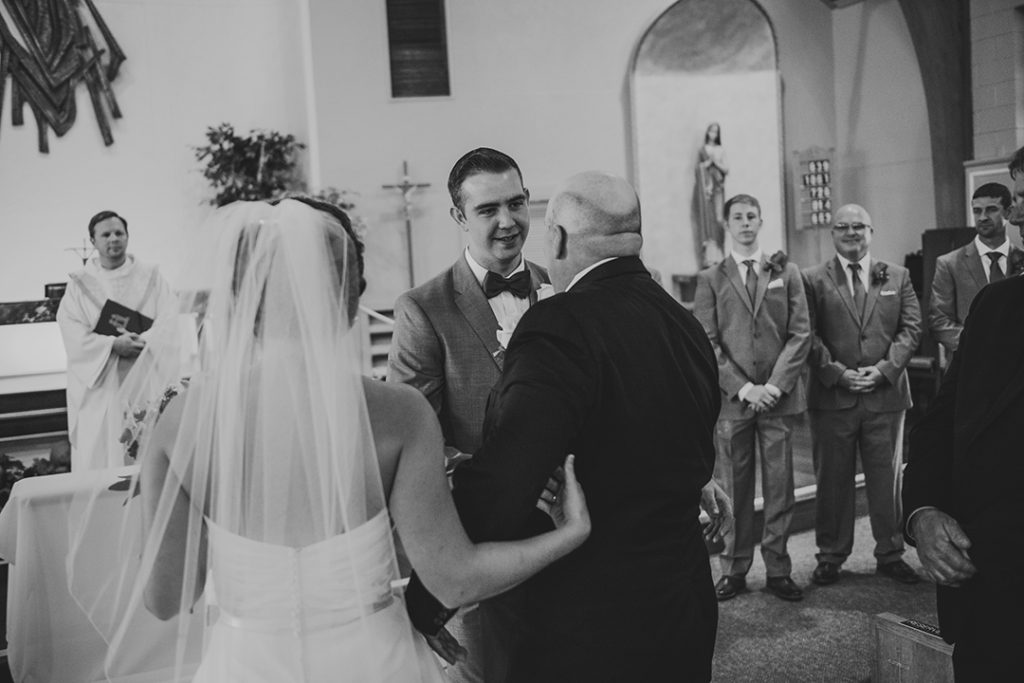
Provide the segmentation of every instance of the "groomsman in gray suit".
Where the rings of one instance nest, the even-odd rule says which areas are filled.
[[[855,506],[855,458],[859,451],[864,474],[878,573],[904,583],[916,583],[920,577],[901,559],[904,551],[900,505],[902,423],[905,410],[912,405],[906,368],[918,344],[921,327],[920,307],[906,268],[874,259],[868,252],[874,228],[869,213],[859,205],[847,204],[835,213],[832,234],[837,256],[803,272],[813,330],[810,363],[812,374],[807,398],[814,440],[813,453],[817,483],[816,516],[817,565],[811,581],[823,586],[839,581],[841,566],[852,550]]]
[[[929,300],[929,324],[932,337],[943,345],[950,357],[956,349],[971,304],[981,288],[992,282],[1004,279],[1011,271],[1011,263],[1019,261],[1024,254],[1010,244],[1006,234],[1007,219],[1012,205],[1010,190],[1000,183],[987,183],[978,188],[973,195],[971,204],[977,235],[973,241],[949,253],[938,257]]]
[[[448,187],[453,205],[449,212],[456,224],[467,234],[468,247],[452,266],[431,280],[401,295],[395,303],[395,327],[389,359],[388,381],[408,383],[423,392],[438,414],[445,438],[446,461],[449,471],[476,452],[482,441],[482,428],[488,395],[501,374],[505,347],[520,317],[535,303],[541,286],[549,282],[546,269],[525,260],[521,253],[530,228],[528,191],[524,186],[520,170],[514,159],[492,148],[477,148],[460,157],[449,174]],[[449,624],[452,633],[468,651],[468,658],[448,670],[449,680],[470,682],[485,681],[485,666],[504,671],[505,644],[511,642],[506,623],[514,618],[516,594],[514,590],[506,597],[493,600],[480,608],[462,610]]]
[[[718,601],[729,600],[747,588],[745,577],[753,561],[754,534],[755,441],[760,444],[765,521],[760,549],[767,569],[767,589],[781,599],[795,601],[802,599],[802,590],[790,579],[791,565],[787,544],[794,505],[792,426],[794,418],[807,408],[801,373],[811,344],[807,302],[800,272],[780,251],[768,259],[760,249],[758,235],[763,223],[758,199],[742,193],[727,200],[724,209],[727,231],[731,239],[731,253],[721,263],[699,272],[693,310],[710,338],[717,358],[722,404],[716,427],[716,478],[734,501],[735,527],[725,538],[725,548],[721,556],[722,576],[715,588]]]

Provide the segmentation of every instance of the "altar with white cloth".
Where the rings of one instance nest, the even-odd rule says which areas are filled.
[[[83,541],[90,571],[76,577],[76,582],[99,584],[113,573],[120,560],[117,549],[120,520],[128,496],[127,483],[138,467],[124,467],[36,477],[18,482],[0,516],[0,557],[10,562],[8,585],[7,638],[10,669],[15,683],[78,683],[107,680],[102,667],[107,644],[69,591],[67,560],[71,530],[72,501],[76,494],[97,493],[93,521]],[[123,683],[154,683],[172,680],[176,618],[163,623],[147,613],[132,628],[125,648],[132,658],[114,680]],[[200,609],[189,618],[203,619]],[[198,661],[198,653],[191,653],[191,662]]]

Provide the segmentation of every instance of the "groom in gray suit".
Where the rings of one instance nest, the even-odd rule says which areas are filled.
[[[389,359],[388,382],[406,382],[423,392],[439,415],[445,441],[446,461],[449,471],[476,452],[482,441],[482,428],[488,395],[501,374],[505,347],[520,317],[536,300],[540,286],[549,282],[545,269],[523,259],[521,252],[529,231],[529,195],[516,162],[504,153],[488,148],[477,148],[460,157],[449,174],[448,187],[453,205],[449,212],[456,224],[467,234],[468,246],[455,264],[431,280],[401,295],[395,303],[395,328]],[[484,681],[485,666],[504,668],[505,645],[511,638],[500,624],[508,621],[508,603],[516,600],[514,591],[505,598],[490,601],[484,608],[462,610],[449,624],[453,634],[468,651],[468,659],[447,670],[451,681]]]

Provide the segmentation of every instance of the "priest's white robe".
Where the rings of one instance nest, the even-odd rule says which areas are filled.
[[[122,428],[121,410],[116,401],[121,382],[136,359],[120,357],[112,351],[115,337],[94,333],[103,304],[110,299],[155,320],[176,311],[175,298],[169,285],[156,267],[142,263],[129,255],[121,268],[106,270],[95,257],[81,270],[71,274],[69,283],[56,315],[68,358],[67,399],[69,439],[71,444],[71,467],[75,471],[125,465],[124,446],[118,442]]]

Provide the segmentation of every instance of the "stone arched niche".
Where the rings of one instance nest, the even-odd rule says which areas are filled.
[[[673,275],[693,275],[701,266],[701,243],[697,164],[706,129],[711,122],[719,122],[729,170],[725,180],[725,198],[738,193],[752,194],[760,200],[764,222],[759,242],[767,254],[784,247],[785,221],[782,145],[781,90],[774,33],[767,16],[757,3],[747,0],[681,0],[668,8],[648,29],[637,46],[631,76],[632,120],[634,139],[634,176],[643,202],[644,260],[661,273],[663,283],[670,289]],[[728,253],[728,237],[723,248]]]

